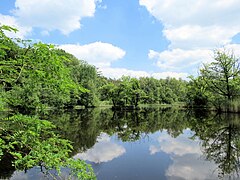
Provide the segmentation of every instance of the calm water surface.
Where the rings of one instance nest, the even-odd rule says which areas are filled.
[[[59,133],[64,137],[74,142],[74,151],[72,157],[82,159],[91,164],[97,176],[97,179],[103,180],[122,179],[120,180],[163,179],[240,179],[238,176],[239,167],[240,133],[240,118],[237,114],[226,115],[207,114],[203,112],[196,113],[173,109],[146,108],[139,111],[131,112],[114,112],[109,109],[101,109],[85,110],[69,112],[60,112],[56,114],[51,114],[49,118],[55,124],[59,127]],[[40,168],[36,167],[26,172],[15,172],[11,175],[11,179],[45,179],[49,178],[41,173]],[[62,180],[64,178],[67,170],[63,170]]]

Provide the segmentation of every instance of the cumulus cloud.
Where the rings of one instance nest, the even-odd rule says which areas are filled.
[[[209,48],[216,47],[220,45],[224,45],[231,42],[231,38],[235,35],[240,31],[239,27],[228,28],[230,27],[224,26],[214,25],[210,26],[190,25],[184,25],[179,27],[166,28],[163,32],[166,38],[171,41],[170,48],[172,49],[176,48],[189,49],[204,49]]]
[[[58,30],[62,32],[62,33],[66,35],[75,30],[80,29],[81,25],[80,20],[85,17],[90,17],[94,16],[95,11],[96,7],[96,3],[101,3],[101,1],[95,0],[67,0],[69,1],[61,0],[36,0],[32,1],[26,0],[16,0],[15,4],[15,8],[12,12],[17,19],[20,24],[24,26],[31,27],[36,27],[41,28],[45,31],[49,31]]]
[[[197,1],[193,0],[180,0],[182,1],[174,0],[139,0],[140,5],[145,6],[150,13],[157,19],[161,21],[165,26],[166,28],[173,27],[179,27],[186,24],[191,25],[200,25],[204,27],[213,25],[228,26],[239,27],[238,19],[240,18],[240,14],[238,8],[240,6],[240,2],[237,0],[214,0],[210,1],[206,0]]]
[[[219,49],[226,50],[230,53],[232,53],[233,52],[236,57],[236,58],[240,58],[240,44],[229,44]]]
[[[228,46],[231,42],[233,37],[240,32],[240,23],[239,25],[240,12],[238,8],[240,5],[240,1],[236,0],[211,0],[213,1],[203,0],[199,1],[193,0],[170,0],[139,0],[139,4],[146,7],[150,14],[162,23],[164,27],[163,33],[170,43],[167,51],[157,52],[150,50],[148,55],[150,59],[157,58],[158,60],[157,65],[162,68],[171,69],[175,66],[175,69],[181,70],[185,70],[186,66],[189,70],[193,64],[198,65],[204,62],[209,62],[212,58],[209,51],[215,48],[223,46]]]
[[[60,44],[59,48],[64,50],[74,55],[79,59],[81,59],[85,60],[89,63],[94,65],[99,68],[104,67],[110,67],[111,63],[124,57],[126,53],[125,51],[120,48],[109,43],[97,42],[96,42],[84,45],[69,44],[61,45]]]
[[[164,71],[166,72],[157,73],[153,73],[149,76],[156,78],[157,79],[166,79],[168,77],[176,78],[177,79],[181,79],[179,78],[186,80],[187,80],[187,79],[189,75],[190,74],[182,72],[178,72]]]
[[[26,180],[29,179],[28,174],[23,171],[14,171],[14,172],[11,177],[11,179],[15,180],[20,179]]]
[[[154,73],[143,71],[132,70],[124,68],[116,68],[109,67],[105,68],[99,68],[100,71],[104,76],[117,79],[122,77],[123,76],[128,76],[137,78],[144,77],[152,77],[158,79],[165,79],[168,77],[179,79],[180,78],[186,80],[189,75],[188,73],[178,72],[173,72],[169,71],[157,73]]]
[[[116,68],[108,67],[106,68],[101,68],[99,69],[102,73],[104,76],[119,79],[117,78],[121,78],[123,76],[129,76],[138,78],[141,77],[147,77],[151,75],[145,71],[141,71],[131,70],[124,68]]]
[[[126,152],[125,148],[115,143],[111,142],[110,138],[107,134],[103,133],[98,137],[97,141],[99,141],[90,149],[83,153],[79,153],[73,157],[75,158],[79,158],[85,160],[86,160],[97,163],[106,162],[110,161],[120,156]]]
[[[7,25],[15,28],[19,30],[18,31],[17,33],[11,32],[6,32],[6,35],[13,38],[23,38],[29,34],[31,33],[32,28],[30,27],[25,26],[21,26],[17,20],[13,16],[5,15],[0,14],[0,25]]]
[[[118,60],[122,59],[125,56],[126,52],[122,49],[109,43],[97,42],[92,43],[83,45],[75,44],[67,44],[59,45],[58,49],[59,48],[62,49],[72,54],[78,58],[86,61],[90,64],[95,65],[98,69],[104,76],[117,79],[122,77],[123,76],[129,76],[138,78],[141,77],[152,77],[160,79],[161,78],[163,79],[167,77],[172,77],[186,79],[188,75],[187,73],[168,71],[170,72],[158,73],[150,73],[145,71],[137,70],[132,70],[125,68],[115,68],[111,67],[111,63]],[[156,57],[155,58],[158,56],[158,52],[152,51],[152,53],[156,53]]]
[[[121,68],[115,68],[111,67],[111,63],[120,59],[124,57],[126,53],[125,51],[118,47],[108,43],[98,42],[97,42],[89,44],[83,45],[70,44],[60,45],[59,48],[65,50],[65,51],[70,53],[77,57],[78,59],[82,59],[93,65],[95,65],[104,76],[117,79],[121,78],[123,76],[129,76],[138,78],[141,77],[152,77],[160,79],[161,78],[172,77],[186,79],[188,75],[187,73],[170,72],[158,73],[150,73],[145,71],[129,70],[131,69]],[[152,53],[156,53],[156,57],[158,56],[158,52],[152,51]]]
[[[212,51],[207,49],[203,50],[199,49],[193,50],[185,50],[177,48],[176,49],[163,51],[164,52],[157,52],[153,50],[150,50],[148,56],[151,59],[156,59],[157,61],[157,66],[158,66],[163,70],[178,70],[180,66],[182,68],[180,69],[188,68],[192,66],[195,66],[201,63],[202,62],[206,63],[211,61],[213,56],[213,52]]]

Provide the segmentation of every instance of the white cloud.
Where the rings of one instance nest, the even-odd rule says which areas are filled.
[[[104,76],[117,79],[122,77],[123,76],[129,76],[138,78],[141,77],[154,77],[159,79],[161,78],[172,77],[185,79],[189,75],[186,73],[173,72],[155,73],[151,73],[144,71],[138,70],[140,71],[134,70],[132,70],[124,68],[115,68],[111,67],[111,63],[118,60],[122,59],[125,56],[126,52],[122,49],[109,43],[97,42],[93,42],[95,43],[85,44],[87,45],[68,44],[60,45],[59,48],[64,50],[72,54],[78,58],[86,61],[90,64],[95,65]],[[151,52],[154,53],[158,56],[158,53],[154,51]]]
[[[108,43],[99,42],[95,42],[93,43],[84,45],[80,45],[70,44],[60,45],[59,48],[65,50],[65,51],[70,53],[77,57],[78,59],[82,59],[88,62],[89,63],[94,65],[99,68],[104,67],[110,67],[111,63],[124,57],[126,53],[125,51],[118,47]]]
[[[153,50],[149,50],[148,57],[150,59],[158,58],[160,53],[157,52]]]
[[[216,47],[220,45],[224,45],[231,42],[231,38],[235,35],[240,31],[240,28],[238,27],[229,28],[228,26],[210,26],[190,25],[183,25],[183,26],[171,28],[166,28],[163,32],[167,39],[171,41],[170,48],[172,49],[176,48],[189,49],[209,48]]]
[[[117,79],[122,77],[123,76],[129,76],[138,78],[141,77],[147,77],[151,75],[145,71],[139,71],[131,70],[124,68],[118,68],[104,67],[99,69],[102,74],[107,77],[115,78]]]
[[[161,21],[164,27],[163,33],[170,43],[168,49],[162,52],[156,52],[150,49],[148,56],[151,59],[155,58],[158,59],[157,65],[164,69],[171,70],[186,71],[186,68],[191,70],[193,65],[198,66],[202,62],[208,62],[213,59],[209,51],[218,47],[224,46],[227,47],[231,42],[233,37],[240,32],[240,26],[239,22],[240,16],[239,5],[240,7],[240,1],[236,0],[214,0],[210,1],[206,0],[165,0],[139,0],[139,4],[146,7],[150,14],[160,21]]]
[[[17,20],[13,16],[5,15],[0,14],[0,25],[7,25],[15,28],[19,30],[18,31],[17,33],[11,32],[6,31],[6,35],[13,38],[24,38],[26,35],[31,33],[32,28],[30,27],[24,27],[19,24]]]
[[[26,173],[23,171],[14,171],[14,172],[11,177],[12,180],[20,180],[18,179],[27,180],[29,178],[27,174],[28,173]]]
[[[240,1],[236,0],[214,0],[210,1],[206,0],[174,0],[139,0],[140,5],[145,6],[150,13],[157,19],[161,21],[166,27],[173,26],[178,27],[184,25],[182,24],[208,26],[214,25],[228,26],[239,26],[238,20],[240,17],[239,9]]]
[[[232,53],[233,52],[236,57],[236,58],[240,58],[240,44],[229,44],[227,45],[222,48],[221,49],[229,51],[229,53]]]
[[[149,52],[148,57],[151,59],[156,59],[157,61],[157,66],[161,68],[163,70],[168,70],[172,71],[173,70],[175,71],[180,69],[184,69],[188,68],[192,66],[199,66],[202,62],[207,63],[205,62],[209,62],[212,60],[213,54],[211,50],[203,50],[199,49],[193,50],[185,50],[177,48],[176,49],[163,51],[164,52],[158,52],[151,50]]]
[[[44,30],[42,32],[41,30],[41,35],[44,36],[49,36],[50,34],[48,31]]]
[[[94,16],[95,11],[96,7],[96,3],[100,3],[100,1],[94,0],[67,0],[69,1],[61,0],[36,0],[32,1],[26,0],[16,0],[15,4],[15,8],[13,11],[13,13],[18,20],[23,26],[32,27],[36,27],[41,28],[46,31],[60,30],[64,34],[66,35],[75,30],[80,29],[81,25],[80,20],[85,17],[90,17]]]
[[[86,160],[97,163],[106,162],[110,161],[120,156],[126,152],[125,148],[117,144],[110,141],[110,137],[107,134],[103,133],[98,137],[97,141],[99,141],[90,149],[83,153],[79,153],[73,157],[75,158],[79,158],[85,160]]]
[[[186,80],[189,75],[188,73],[179,72],[175,72],[165,71],[166,72],[157,73],[153,73],[152,72],[151,77],[153,77],[157,79],[167,79],[165,78],[170,77],[178,79],[180,78]]]
[[[202,63],[209,63],[213,61],[214,57],[214,51],[212,50],[219,49],[223,49],[230,53],[232,53],[233,52],[237,59],[238,58],[240,57],[240,44],[228,44],[224,46],[214,47],[211,49],[206,49],[186,50],[177,48],[175,49],[170,50],[166,50],[162,52],[157,52],[153,50],[150,50],[148,55],[149,59],[153,59],[157,60],[157,66],[161,68],[165,72],[158,73],[154,73],[150,76],[152,76],[156,78],[161,77],[161,78],[168,77],[173,77],[185,79],[190,75],[186,72],[188,71],[191,74],[196,74],[198,70],[202,65]],[[180,70],[181,72],[178,71]]]
[[[106,77],[114,78],[117,79],[122,77],[123,76],[128,76],[137,78],[144,77],[153,77],[157,79],[165,79],[168,77],[170,77],[178,79],[180,78],[186,80],[189,75],[188,73],[177,72],[173,72],[167,71],[166,72],[154,73],[143,71],[132,70],[124,68],[118,68],[106,67],[102,67],[104,68],[99,68],[100,72]]]

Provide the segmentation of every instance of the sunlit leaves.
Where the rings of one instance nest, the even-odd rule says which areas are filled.
[[[68,62],[74,61],[75,59],[71,57],[64,57],[59,55],[53,44],[36,43],[32,44],[31,42],[23,40],[14,40],[5,36],[3,30],[15,30],[10,27],[8,28],[4,26],[1,30],[1,38],[0,45],[2,52],[2,57],[0,60],[0,85],[5,91],[6,101],[9,107],[19,111],[30,109],[28,110],[41,109],[47,107],[53,107],[60,106],[62,107],[74,100],[79,101],[81,93],[87,93],[87,89],[82,86],[79,82],[74,79],[73,74],[73,67],[66,66],[67,61]]]
[[[191,104],[197,106],[202,105],[206,106],[207,105],[211,105],[215,109],[219,111],[234,111],[232,105],[233,101],[238,100],[239,96],[240,88],[239,84],[240,82],[240,77],[239,60],[235,57],[233,53],[229,53],[225,50],[216,50],[214,60],[213,62],[208,64],[204,64],[203,68],[200,69],[200,76],[196,78],[192,78],[188,85],[188,94],[187,99],[189,100],[188,104]],[[238,110],[238,107],[233,107]]]
[[[40,120],[36,117],[23,116],[19,114],[2,120],[1,125],[2,128],[0,132],[1,133],[0,144],[1,145],[0,152],[0,156],[11,155],[12,159],[13,165],[16,169],[29,169],[35,166],[42,166],[47,170],[56,169],[59,174],[61,173],[61,168],[70,168],[72,171],[70,175],[74,176],[85,177],[88,179],[94,179],[95,176],[91,167],[84,162],[79,160],[75,160],[71,159],[69,155],[73,148],[70,141],[61,138],[54,133],[54,125],[48,121]]]

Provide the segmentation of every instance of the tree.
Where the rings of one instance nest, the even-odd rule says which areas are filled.
[[[214,52],[214,59],[215,61],[209,64],[204,64],[204,66],[200,71],[201,75],[208,86],[208,90],[213,93],[222,97],[223,97],[229,101],[232,100],[238,96],[239,96],[239,86],[238,86],[240,81],[239,77],[240,73],[239,64],[239,60],[235,57],[233,53],[229,53],[224,50],[218,50]]]
[[[17,67],[11,66],[16,74],[12,79],[13,83],[11,83],[11,89],[8,89],[7,94],[7,102],[10,107],[21,110],[35,109],[47,106],[50,107],[62,106],[66,103],[70,101],[70,92],[74,91],[79,93],[85,90],[71,79],[70,71],[64,64],[65,59],[58,56],[54,50],[54,46],[41,43],[37,43],[30,46],[28,52],[21,55],[16,60],[21,67]],[[8,60],[10,63],[15,60],[9,59]],[[4,64],[3,68],[7,66]]]
[[[160,103],[160,96],[162,88],[162,84],[161,84],[160,80],[155,79],[151,77],[152,78],[147,77],[143,77],[139,79],[140,88],[141,90],[143,95],[142,98],[143,103],[148,103],[152,104],[157,103],[155,104]]]
[[[51,122],[44,120],[39,120],[36,116],[32,117],[18,114],[11,117],[1,118],[0,141],[0,171],[5,173],[16,169],[19,170],[26,170],[31,168],[35,166],[40,166],[43,172],[51,174],[51,170],[57,170],[57,174],[52,174],[52,176],[57,176],[61,174],[61,168],[70,168],[69,179],[70,179],[76,176],[80,179],[96,179],[93,170],[91,166],[80,160],[75,160],[71,158],[70,154],[73,148],[72,143],[68,140],[63,139],[59,136],[55,134],[56,128]],[[50,177],[57,180],[57,177]]]
[[[233,109],[238,108],[233,102],[235,99],[236,101],[239,96],[240,85],[239,87],[240,77],[239,60],[235,57],[233,53],[230,53],[225,50],[215,50],[214,53],[214,61],[208,64],[204,64],[202,69],[200,69],[200,76],[196,78],[191,77],[191,81],[188,83],[188,87],[187,98],[186,98],[188,105],[194,105],[201,106],[212,105],[216,110],[221,111],[229,111]]]
[[[207,85],[205,81],[204,81],[202,77],[200,77],[194,78],[193,76],[189,76],[190,80],[187,86],[187,93],[185,101],[186,99],[187,106],[192,107],[196,106],[200,106],[204,107],[208,106],[209,101],[209,97],[210,95],[208,91],[207,90]]]
[[[97,105],[99,100],[97,83],[99,79],[99,75],[95,66],[91,65],[86,62],[82,60],[77,59],[76,57],[71,54],[68,53],[63,50],[59,49],[56,50],[57,54],[66,59],[65,64],[70,71],[70,75],[72,80],[77,84],[86,89],[86,91],[77,94],[73,92],[72,93],[71,101],[67,106],[71,107],[75,105],[80,105],[88,107],[96,106]]]
[[[93,81],[97,78],[97,73],[96,68],[82,61],[81,62],[72,55],[56,49],[54,45],[41,43],[41,42],[33,44],[29,41],[17,39],[17,40],[9,38],[4,34],[4,30],[15,31],[17,30],[7,26],[1,26],[0,29],[0,90],[1,93],[0,98],[0,108],[3,109],[6,104],[11,108],[22,112],[28,110],[44,109],[46,107],[62,107],[72,105],[72,106],[76,105],[80,102],[84,105],[88,106],[94,104],[96,97],[96,88]]]
[[[27,41],[17,39],[11,39],[4,34],[4,30],[11,31],[16,31],[16,29],[6,26],[0,26],[0,109],[4,109],[6,105],[15,111],[10,112],[10,117],[4,118],[0,118],[1,123],[0,134],[0,164],[4,171],[8,170],[8,167],[20,170],[25,170],[39,165],[47,171],[51,169],[56,169],[60,174],[61,168],[66,167],[71,170],[72,175],[76,175],[80,179],[95,179],[92,168],[84,162],[70,158],[70,153],[73,149],[70,141],[61,138],[55,134],[56,129],[54,125],[48,121],[40,119],[36,116],[32,117],[19,114],[19,112],[24,112],[50,106],[53,107],[63,106],[70,101],[72,93],[77,94],[85,92],[87,90],[72,79],[71,70],[66,64],[72,60],[58,54],[53,44],[44,44],[40,42],[33,44]],[[2,162],[4,165],[6,160],[10,166],[2,166]]]
[[[115,81],[115,83],[110,82],[106,84],[101,87],[100,90],[102,98],[101,100],[111,100],[114,107],[119,106],[121,103],[122,105],[122,97],[120,96],[120,92],[121,92],[119,88],[118,89],[118,84],[117,86]]]

